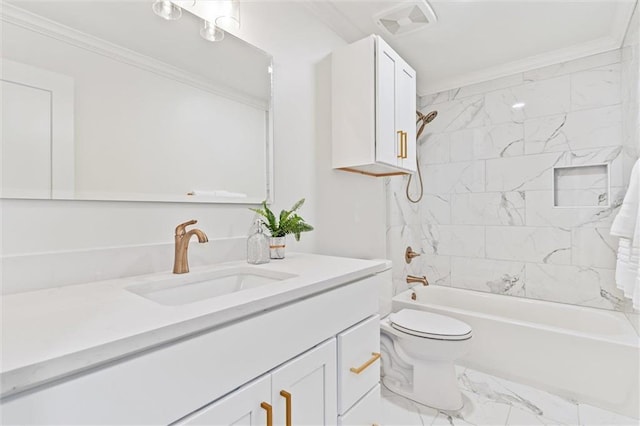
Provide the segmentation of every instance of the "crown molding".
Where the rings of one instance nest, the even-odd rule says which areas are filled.
[[[514,74],[531,70],[617,49],[622,46],[637,1],[628,0],[618,3],[618,7],[608,35],[588,42],[503,64],[439,80],[426,82],[422,84],[418,83],[417,91],[419,96],[440,92],[508,76]],[[351,43],[369,35],[358,27],[336,7],[333,1],[322,1],[306,0],[301,2],[313,15],[347,42]]]
[[[515,74],[565,62],[613,50],[620,49],[620,42],[612,37],[608,36],[588,42],[561,49],[496,66],[440,80],[432,81],[422,84],[418,83],[418,96],[423,96],[484,82],[509,76]]]
[[[235,101],[264,110],[269,110],[269,103],[241,92],[230,89],[221,85],[214,84],[199,76],[174,66],[74,29],[45,18],[4,2],[0,2],[0,20],[74,46],[141,69],[195,88]]]

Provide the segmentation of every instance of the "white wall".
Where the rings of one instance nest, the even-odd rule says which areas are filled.
[[[300,244],[290,238],[288,250],[349,254],[354,256],[381,257],[385,251],[371,251],[366,232],[360,232],[360,238],[356,239],[341,232],[346,229],[362,225],[362,218],[367,218],[373,205],[378,208],[368,226],[359,229],[383,232],[384,193],[380,189],[381,182],[326,170],[330,165],[325,153],[321,159],[317,154],[329,145],[330,106],[326,97],[330,87],[327,67],[318,65],[337,47],[344,44],[343,40],[310,15],[304,7],[294,2],[243,2],[241,38],[274,55],[274,69],[275,209],[287,208],[303,196],[308,200],[302,211],[303,217],[316,227],[316,231],[303,235]],[[174,228],[179,222],[193,218],[200,220],[198,226],[207,233],[210,239],[246,235],[254,215],[243,205],[204,205],[159,203],[14,200],[1,200],[0,204],[2,217],[2,255],[12,255],[149,244],[172,243]],[[332,174],[332,187],[325,191],[319,175],[320,170]],[[342,219],[341,227],[333,228],[333,216]],[[344,206],[334,200],[344,200]],[[377,239],[377,246],[385,245]]]
[[[386,239],[385,228],[387,212],[384,179],[331,169],[331,91],[326,89],[331,86],[331,58],[327,57],[316,66],[317,75],[316,88],[316,108],[317,114],[316,133],[318,142],[316,148],[316,194],[318,201],[318,227],[322,230],[317,237],[317,253],[364,258],[386,258]]]
[[[302,242],[296,249],[312,250],[316,253],[366,258],[381,258],[385,256],[385,239],[384,228],[386,213],[383,180],[332,170],[330,151],[331,141],[330,52],[345,42],[324,27],[302,7],[291,2],[269,1],[243,2],[243,27],[242,38],[272,53],[276,59],[275,74],[277,78],[274,89],[276,101],[281,100],[275,107],[275,149],[276,205],[278,209],[289,206],[299,198],[306,197],[307,203],[303,209],[303,216],[316,227],[314,232],[302,235]],[[274,37],[264,46],[264,34]],[[252,11],[245,19],[246,10]]]

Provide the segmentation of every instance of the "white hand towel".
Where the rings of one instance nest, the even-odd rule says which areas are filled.
[[[640,271],[639,267],[640,251],[640,210],[639,206],[640,198],[640,159],[635,164],[632,171],[628,189],[619,212],[611,225],[611,235],[620,237],[616,269],[616,286],[623,291],[625,296],[632,300],[634,309],[640,309]]]

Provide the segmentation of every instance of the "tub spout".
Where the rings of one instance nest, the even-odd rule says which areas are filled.
[[[426,276],[419,277],[417,276],[409,275],[406,277],[406,281],[408,284],[417,283],[422,283],[423,286],[428,286],[429,284],[428,280],[427,280]]]

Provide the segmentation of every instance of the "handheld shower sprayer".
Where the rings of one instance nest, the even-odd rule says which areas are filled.
[[[421,113],[420,111],[416,111],[417,116],[416,125],[419,126],[417,132],[416,139],[419,139],[423,132],[426,126],[430,123],[438,116],[438,112],[435,110],[425,114]],[[413,203],[418,203],[422,199],[424,190],[420,167],[419,157],[416,152],[417,170],[419,181],[420,189],[420,193],[417,199],[412,199],[409,193],[409,188],[413,175],[409,175],[406,190],[406,195],[409,201]]]
[[[435,110],[425,114],[421,113],[420,111],[416,111],[416,113],[418,117],[416,121],[416,124],[421,124],[417,133],[418,137],[421,135],[426,125],[430,123],[437,117],[438,113],[436,110]]]

